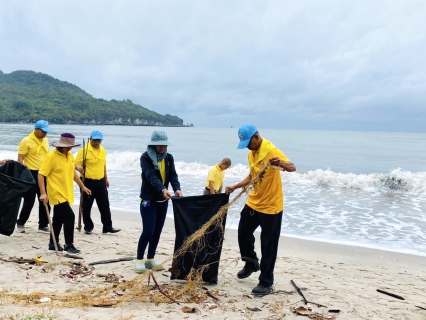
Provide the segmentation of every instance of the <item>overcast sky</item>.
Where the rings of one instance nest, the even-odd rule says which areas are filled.
[[[0,70],[7,73],[17,70],[34,70],[77,85],[96,98],[113,99],[129,99],[161,114],[169,113],[197,126],[227,127],[252,122],[263,128],[331,129],[426,132],[426,1],[378,1],[294,1],[199,1],[157,1],[88,1],[32,1],[0,0]]]

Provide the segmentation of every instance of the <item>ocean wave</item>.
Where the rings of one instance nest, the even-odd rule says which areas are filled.
[[[284,184],[308,185],[322,187],[336,187],[358,189],[368,191],[390,190],[394,191],[409,192],[416,194],[426,194],[426,172],[412,172],[397,168],[388,173],[357,174],[351,173],[338,173],[331,170],[324,170],[320,169],[304,172],[286,173],[288,172],[281,173]],[[120,152],[112,152],[107,154],[107,162],[108,170],[117,171],[135,171],[140,172],[140,152],[124,151]],[[176,170],[179,175],[188,176],[206,177],[210,166],[199,162],[189,162],[175,161]],[[232,165],[226,172],[227,179],[243,179],[248,175],[249,169],[247,165],[241,164]],[[5,150],[0,150],[0,159],[16,159],[16,152]]]
[[[393,170],[389,173],[357,174],[349,173],[345,174],[341,173],[337,173],[330,170],[325,170],[319,169],[302,173],[283,173],[283,182],[304,185],[315,185],[323,187],[337,187],[359,189],[369,191],[374,191],[386,189],[391,190],[396,190],[415,193],[416,194],[426,194],[426,172],[419,172],[413,173],[399,168]]]

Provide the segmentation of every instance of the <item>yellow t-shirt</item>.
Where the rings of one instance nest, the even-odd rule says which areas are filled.
[[[162,180],[162,183],[165,184],[166,176],[165,163],[165,159],[161,160],[163,161],[158,162],[158,167],[159,167]]]
[[[224,179],[225,171],[220,168],[217,164],[216,165],[210,168],[205,184],[206,188],[210,189],[209,181],[213,181],[214,183],[214,191],[218,191],[222,185]]]
[[[88,148],[87,151],[86,160],[85,177],[89,179],[98,180],[102,179],[105,175],[106,157],[106,153],[105,149],[101,146],[97,149],[93,148],[89,140],[89,142],[85,148],[81,148],[78,152],[75,161],[75,163],[82,166],[83,164],[83,152],[85,152],[85,149]]]
[[[50,205],[55,205],[60,203],[67,202],[71,205],[74,201],[74,190],[73,185],[75,170],[75,165],[74,158],[71,152],[67,152],[67,157],[56,149],[54,149],[46,155],[46,156],[39,171],[40,174],[46,177],[47,183],[47,192]]]
[[[24,161],[24,165],[30,170],[39,170],[45,157],[49,151],[49,146],[47,138],[39,139],[33,134],[31,134],[25,138],[19,143],[18,148],[18,154],[25,155]]]
[[[250,194],[246,203],[249,207],[259,212],[266,214],[276,214],[282,211],[284,207],[284,200],[280,170],[274,169],[271,167],[266,170],[264,178],[262,180]],[[277,157],[286,162],[290,161],[278,148],[272,148],[262,161],[258,163],[257,167],[261,169],[268,163],[271,158]],[[252,178],[256,177],[258,173],[256,170],[251,170],[250,174]],[[254,161],[256,161],[260,152],[253,152]]]

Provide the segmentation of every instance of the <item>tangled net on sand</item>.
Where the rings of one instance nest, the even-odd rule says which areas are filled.
[[[191,269],[185,283],[172,284],[159,284],[156,279],[152,271],[145,272],[131,280],[103,288],[90,289],[66,294],[48,294],[52,304],[60,307],[103,306],[111,306],[125,302],[154,302],[155,304],[162,303],[199,302],[204,300],[209,296],[215,298],[213,294],[202,287],[202,273],[209,265],[205,265],[197,269]],[[223,219],[226,217],[229,207],[236,203],[243,195],[248,193],[261,183],[270,164],[266,164],[256,177],[251,180],[233,200],[226,205],[222,206],[216,214],[196,232],[186,239],[182,246],[171,256],[161,263],[154,271],[162,269],[164,265],[173,259],[177,259],[182,256],[195,245],[200,251],[207,245],[204,240],[204,236],[212,228],[219,228],[223,236]],[[26,294],[0,292],[0,304],[15,302],[21,303],[27,305],[38,303],[44,297],[46,297],[46,293],[37,292]]]

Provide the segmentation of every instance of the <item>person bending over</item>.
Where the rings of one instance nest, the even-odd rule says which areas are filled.
[[[224,158],[221,162],[210,168],[206,181],[204,190],[203,195],[207,195],[212,194],[221,193],[225,174],[225,170],[229,168],[231,165],[231,160],[228,158]]]

